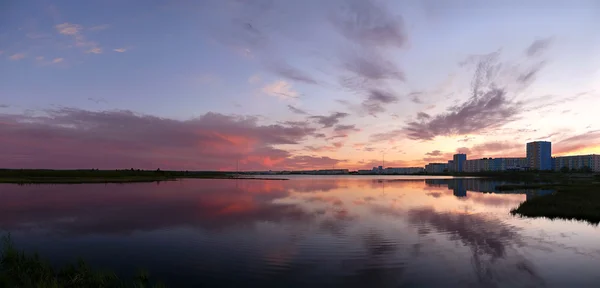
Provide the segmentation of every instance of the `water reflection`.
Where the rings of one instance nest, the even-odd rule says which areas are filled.
[[[593,268],[600,264],[599,255],[589,251],[600,250],[598,242],[581,242],[598,232],[596,228],[572,222],[560,229],[554,228],[562,222],[541,220],[529,221],[513,217],[507,212],[526,199],[547,192],[518,191],[507,194],[494,192],[498,183],[473,179],[420,179],[304,178],[287,181],[234,180],[191,180],[153,184],[115,185],[78,185],[26,186],[0,185],[0,229],[10,230],[25,247],[34,247],[48,257],[74,258],[81,255],[93,264],[129,271],[141,266],[175,287],[211,286],[234,287],[251,285],[265,287],[345,286],[350,287],[522,287],[553,286],[560,265],[580,265],[576,280],[583,286],[600,283]]]

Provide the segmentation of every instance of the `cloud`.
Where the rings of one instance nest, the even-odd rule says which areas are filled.
[[[102,48],[97,47],[93,47],[95,48],[92,48],[86,51],[86,53],[101,54],[103,52]]]
[[[9,108],[10,106],[11,105],[5,104],[0,104],[0,108]]]
[[[68,23],[63,23],[55,26],[55,27],[60,34],[73,36],[78,35],[79,35],[83,28],[81,25]]]
[[[432,117],[428,114],[424,112],[419,112],[417,115],[417,119],[421,121],[426,120],[431,118]]]
[[[271,96],[277,97],[281,99],[287,99],[294,98],[298,97],[298,93],[292,89],[291,85],[283,80],[280,80],[266,85],[260,90],[264,93]]]
[[[307,112],[303,110],[291,105],[287,105],[288,109],[292,112],[296,114],[299,114],[304,115],[308,114]]]
[[[420,92],[413,92],[408,95],[408,96],[413,103],[419,104],[423,104],[423,102],[420,98],[420,96],[424,93]]]
[[[537,39],[534,41],[532,43],[526,50],[525,53],[528,57],[532,57],[537,56],[547,49],[552,44],[553,40],[553,38],[544,38],[542,39]]]
[[[525,146],[523,143],[504,141],[491,141],[474,145],[470,147],[468,153],[473,155],[473,157],[480,157],[501,156],[505,157],[516,156],[525,157]]]
[[[405,81],[405,76],[393,62],[379,58],[383,56],[363,54],[361,54],[348,57],[343,64],[343,67],[354,74],[362,80],[367,81],[374,81],[391,79]]]
[[[398,97],[388,92],[380,90],[371,90],[367,99],[362,103],[362,107],[368,114],[373,115],[385,111],[384,105],[390,104],[398,102]]]
[[[596,130],[594,131],[590,131],[582,134],[569,137],[561,140],[553,144],[552,150],[553,154],[568,154],[586,149],[587,148],[596,148],[600,149],[600,130]]]
[[[470,57],[460,65],[475,64],[475,70],[472,81],[471,94],[469,99],[461,104],[449,107],[446,112],[433,116],[426,114],[419,114],[416,121],[408,121],[404,129],[408,137],[415,140],[431,140],[438,136],[451,136],[472,134],[493,128],[500,127],[515,120],[517,115],[524,111],[523,103],[510,98],[508,88],[514,89],[514,95],[525,87],[517,85],[523,81],[513,77],[517,74],[513,70],[509,71],[499,70],[503,66],[497,63],[499,52],[495,52],[490,54]]]
[[[102,48],[99,47],[98,44],[92,41],[88,41],[84,35],[83,36],[83,31],[84,27],[82,25],[70,23],[65,22],[60,24],[55,25],[55,28],[59,34],[65,35],[73,38],[76,47],[90,48],[85,52],[88,53],[98,54],[102,53]]]
[[[394,47],[401,48],[407,43],[407,37],[402,18],[397,15],[391,15],[388,9],[379,5],[374,1],[351,0],[343,3],[337,13],[333,14],[331,18],[332,23],[345,37],[353,42],[370,47]]]
[[[404,130],[402,129],[396,129],[386,132],[372,134],[370,137],[371,140],[376,142],[383,141],[389,141],[394,140],[398,138],[404,134]]]
[[[308,118],[313,119],[318,123],[321,124],[323,128],[328,128],[333,126],[337,124],[342,119],[350,115],[348,113],[340,112],[335,112],[328,116],[311,116]]]
[[[43,56],[37,56],[36,59],[38,61],[42,61],[46,58]]]
[[[56,58],[52,60],[52,63],[57,64],[55,63],[60,63],[64,61],[64,58]]]
[[[108,24],[101,24],[103,25],[99,25],[93,26],[89,28],[88,29],[88,30],[93,31],[101,31],[109,28],[111,26]]]
[[[237,160],[245,170],[278,169],[289,169],[303,167],[329,167],[344,161],[327,157],[315,157],[304,155],[293,155],[289,152],[276,148],[277,145],[288,145],[299,144],[314,134],[316,130],[306,125],[288,124],[258,125],[258,117],[244,116],[232,116],[215,113],[207,113],[197,118],[181,121],[137,114],[130,111],[105,111],[99,112],[67,108],[26,115],[0,115],[0,134],[12,136],[0,138],[0,158],[4,159],[2,166],[13,168],[90,168],[111,169],[131,167],[149,169],[174,169],[205,170],[234,169]]]
[[[123,53],[127,51],[129,49],[125,48],[117,48],[115,49],[112,50],[119,53]]]
[[[438,156],[442,155],[442,154],[440,150],[434,150],[434,151],[426,153],[426,155],[431,156]]]
[[[397,49],[406,47],[407,35],[401,15],[393,15],[390,9],[377,1],[346,0],[320,1],[309,1],[300,6],[293,2],[270,1],[236,1],[229,5],[219,1],[210,1],[211,10],[223,11],[225,15],[216,21],[213,17],[205,17],[207,30],[218,42],[238,50],[249,50],[267,70],[292,83],[310,84],[350,90],[364,97],[358,109],[373,115],[383,112],[387,106],[376,100],[370,99],[373,89],[392,95],[397,93],[388,87],[396,87],[394,82],[404,81],[405,75],[394,60],[393,54]],[[315,72],[330,77],[318,77]]]
[[[472,134],[488,128],[492,128],[501,126],[513,120],[513,117],[519,113],[519,105],[507,99],[506,92],[500,89],[496,89],[488,92],[484,95],[480,97],[474,97],[461,105],[449,108],[447,113],[441,114],[434,117],[429,120],[425,120],[408,122],[406,126],[407,134],[409,138],[417,140],[431,140],[438,136],[448,136]]]
[[[353,131],[356,132],[361,130],[355,127],[357,126],[353,125],[336,125],[334,129],[335,132],[340,132],[342,133],[347,132],[351,132]]]
[[[452,158],[450,157],[424,157],[423,160],[423,162],[428,163],[445,163]]]
[[[309,75],[295,68],[284,62],[273,64],[269,65],[270,69],[278,75],[292,81],[302,82],[308,84],[319,84],[316,80]]]
[[[23,53],[18,53],[11,55],[9,58],[10,60],[17,61],[25,58],[27,56]]]
[[[360,130],[354,125],[336,125],[333,130],[333,135],[325,139],[330,140],[338,138],[346,138],[353,132],[359,132]]]

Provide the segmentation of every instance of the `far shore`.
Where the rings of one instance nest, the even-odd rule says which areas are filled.
[[[254,180],[289,180],[282,177],[263,177],[226,172],[200,171],[201,172],[178,171],[169,171],[153,170],[155,171],[127,169],[129,170],[97,170],[93,169],[83,170],[42,170],[0,169],[0,183],[9,184],[88,184],[115,183],[136,183],[155,182],[176,181],[182,179],[231,179]]]

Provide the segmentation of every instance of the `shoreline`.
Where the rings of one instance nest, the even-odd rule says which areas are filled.
[[[168,178],[170,177],[162,178],[158,177],[136,178],[119,178],[87,177],[83,178],[79,177],[66,177],[46,178],[42,177],[36,178],[37,177],[25,178],[0,178],[0,184],[31,185],[56,184],[126,184],[143,183],[166,182],[177,181],[187,179],[216,179],[239,180],[263,180],[284,181],[290,179],[284,178],[237,177],[222,177],[215,176],[211,177],[180,177]]]

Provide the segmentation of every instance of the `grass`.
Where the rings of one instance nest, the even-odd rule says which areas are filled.
[[[545,184],[543,188],[557,191],[552,194],[538,197],[528,200],[522,203],[515,209],[510,212],[514,215],[519,215],[529,217],[543,217],[553,219],[582,220],[597,225],[600,221],[600,183],[592,180],[585,181],[581,180],[564,183]]]
[[[87,287],[92,288],[99,287],[133,287],[137,288],[148,287],[166,287],[160,283],[152,283],[147,272],[140,272],[135,278],[129,281],[120,280],[113,272],[97,271],[93,270],[83,260],[79,260],[76,264],[70,264],[58,269],[56,269],[46,261],[42,259],[36,254],[28,255],[23,252],[16,249],[9,235],[2,237],[2,248],[0,258],[0,287],[26,287],[51,288],[66,287],[64,288]]]
[[[544,184],[506,184],[502,185],[497,185],[496,188],[499,191],[511,191],[515,190],[536,189],[551,189],[552,185]]]
[[[125,170],[99,170],[95,169],[63,170],[17,169],[0,169],[0,183],[25,184],[72,184],[95,183],[124,183],[147,182],[171,181],[183,178],[212,179],[250,179],[273,180],[288,180],[279,178],[250,178],[231,172],[207,171],[182,171],[142,170],[129,169]]]

